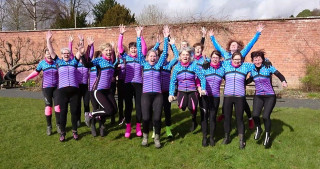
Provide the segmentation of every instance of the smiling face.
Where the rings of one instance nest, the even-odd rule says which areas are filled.
[[[261,56],[258,56],[253,58],[253,62],[256,67],[261,67],[263,62],[263,60]]]
[[[194,48],[195,56],[200,56],[202,54],[202,50],[201,46],[197,46]]]
[[[231,52],[232,53],[233,53],[238,50],[238,43],[236,42],[232,42],[230,45],[229,49]]]
[[[112,48],[111,47],[106,47],[103,51],[102,49],[102,54],[104,57],[105,55],[107,59],[111,59],[112,52]]]
[[[149,52],[146,58],[146,60],[150,65],[154,65],[158,62],[159,58],[156,53],[155,51],[150,51],[152,52]]]
[[[215,65],[219,64],[220,60],[220,57],[218,55],[214,54],[213,54],[211,58],[211,64]]]
[[[45,52],[45,57],[47,61],[51,62],[53,59],[52,60],[51,55],[47,49]]]
[[[238,66],[242,65],[241,64],[241,56],[239,55],[235,55],[232,59],[232,61],[233,65]]]
[[[129,48],[130,55],[132,56],[136,56],[137,54],[137,48],[133,46]]]
[[[189,62],[190,60],[190,53],[186,51],[182,51],[179,57],[179,59],[183,64],[184,62],[184,64]]]
[[[70,52],[67,50],[62,50],[62,57],[65,61],[69,61],[70,57]]]

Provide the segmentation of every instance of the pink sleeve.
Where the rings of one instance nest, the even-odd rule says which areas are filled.
[[[142,35],[141,37],[141,41],[142,49],[142,53],[145,57],[147,53],[147,46],[145,41]]]
[[[68,45],[70,52],[70,58],[73,59],[74,57],[72,50],[72,42],[69,42],[69,47]]]
[[[124,49],[123,48],[123,36],[124,35],[120,34],[118,40],[118,47],[119,53],[123,53]]]
[[[196,78],[195,82],[197,87],[200,87],[201,86],[200,79],[198,78]]]
[[[90,50],[90,54],[89,55],[90,59],[92,59],[94,54],[94,45],[92,43]]]
[[[23,80],[26,81],[27,81],[37,76],[38,74],[39,76],[39,72],[35,71],[34,71]]]

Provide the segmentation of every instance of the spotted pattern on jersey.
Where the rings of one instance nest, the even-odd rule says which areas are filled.
[[[225,83],[224,96],[230,96],[241,97],[245,96],[245,82],[247,74],[254,68],[254,65],[246,62],[241,65],[240,67],[236,68],[231,65],[231,61],[224,61],[223,64],[223,66],[225,70]]]
[[[43,72],[43,77],[42,88],[55,87],[59,86],[58,85],[58,70],[56,64],[54,62],[51,64],[47,63],[45,60],[41,60],[36,69],[36,71],[40,73],[42,70]]]
[[[196,91],[196,85],[195,80],[197,76],[200,79],[201,83],[201,89],[204,90],[206,89],[206,81],[202,73],[198,67],[198,66],[195,61],[191,63],[187,66],[186,67],[182,66],[180,62],[174,67],[170,83],[169,90],[169,94],[173,96],[174,95],[175,87],[175,86],[178,81],[178,91],[188,92],[191,91]]]
[[[222,80],[225,74],[225,71],[223,67],[221,66],[217,69],[214,68],[210,66],[209,69],[202,69],[204,75],[206,79],[206,87],[207,95],[210,96],[216,97],[220,97],[220,88]]]
[[[255,94],[258,95],[273,95],[275,94],[272,86],[271,79],[272,74],[274,74],[277,70],[275,67],[271,66],[269,67],[271,68],[267,68],[264,66],[262,66],[259,72],[258,72],[256,68],[255,68],[251,70],[251,75],[249,76],[253,77],[253,79],[255,83],[255,89],[256,87]]]
[[[93,66],[95,66],[97,70],[97,75],[94,86],[92,87],[96,90],[109,89],[111,86],[112,79],[114,74],[114,71],[116,63],[112,63],[112,61],[109,61],[103,58],[104,57],[100,57],[93,60],[92,59]]]
[[[174,54],[174,58],[169,62],[165,61],[165,62],[161,69],[161,84],[162,92],[168,92],[169,90],[170,81],[171,71],[172,67],[178,63],[179,56],[179,52],[175,45],[176,44],[172,44],[171,46]]]

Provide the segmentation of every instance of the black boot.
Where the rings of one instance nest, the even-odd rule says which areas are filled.
[[[207,147],[208,146],[207,142],[207,138],[208,137],[204,136],[202,141],[202,145],[203,147]]]
[[[265,140],[263,145],[266,147],[264,148],[268,148],[269,147],[270,139],[270,133],[268,132],[266,132]]]
[[[196,129],[198,124],[197,125],[196,118],[197,117],[192,117],[192,124],[190,128],[191,133],[192,132]]]
[[[214,137],[211,137],[210,135],[209,142],[210,146],[215,146],[215,142]]]
[[[230,142],[230,134],[229,133],[225,133],[225,137],[222,143],[223,144],[229,144]]]
[[[244,135],[243,134],[239,134],[239,147],[240,149],[244,149],[246,144],[244,139]]]
[[[260,138],[263,131],[261,127],[262,126],[258,126],[257,125],[255,134],[254,139],[257,140]]]
[[[95,118],[91,119],[91,133],[93,137],[96,137],[97,136],[95,124]]]

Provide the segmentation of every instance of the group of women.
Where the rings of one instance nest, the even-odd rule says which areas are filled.
[[[47,121],[47,134],[51,136],[52,130],[51,120],[53,103],[52,98],[54,99],[57,131],[60,135],[60,141],[64,141],[66,136],[66,122],[69,102],[70,104],[73,139],[78,140],[77,130],[81,112],[81,98],[83,98],[85,109],[85,122],[90,127],[93,136],[97,136],[95,124],[98,120],[101,137],[105,135],[105,124],[107,116],[112,118],[119,111],[119,123],[126,122],[125,138],[131,138],[132,125],[131,121],[133,108],[133,96],[135,100],[136,120],[135,135],[142,138],[142,146],[148,146],[148,142],[150,127],[153,126],[153,137],[155,147],[160,149],[161,115],[163,109],[165,114],[166,133],[168,137],[172,137],[171,126],[171,102],[177,99],[178,107],[183,110],[189,108],[192,118],[191,132],[197,128],[197,108],[199,103],[201,118],[201,128],[203,135],[202,146],[215,145],[215,139],[216,118],[220,102],[220,88],[224,81],[224,96],[222,109],[224,120],[224,136],[223,144],[228,144],[232,141],[230,137],[233,106],[235,108],[236,122],[239,140],[239,148],[243,149],[246,144],[244,137],[245,129],[243,118],[244,109],[247,105],[245,96],[246,84],[255,82],[256,90],[253,102],[253,118],[256,129],[254,139],[259,140],[263,132],[260,121],[260,115],[263,108],[263,121],[266,128],[264,146],[269,146],[271,126],[270,116],[276,102],[276,97],[272,87],[271,77],[274,73],[281,81],[283,86],[288,87],[283,75],[272,66],[266,62],[265,53],[262,49],[251,53],[252,63],[244,62],[245,57],[258,39],[263,29],[263,25],[258,25],[257,32],[252,40],[244,47],[242,41],[230,40],[225,50],[220,46],[214,36],[213,30],[208,31],[215,49],[208,57],[202,54],[206,32],[205,28],[201,29],[203,36],[200,43],[195,43],[192,48],[185,40],[178,51],[175,45],[175,40],[170,34],[169,26],[163,26],[163,51],[159,50],[160,39],[149,51],[143,37],[143,27],[136,27],[137,38],[136,42],[130,42],[126,51],[123,46],[123,38],[126,31],[125,26],[119,25],[120,32],[117,51],[112,43],[102,43],[99,47],[98,51],[94,51],[94,39],[89,36],[87,49],[85,50],[83,37],[79,36],[80,42],[75,57],[72,53],[72,46],[73,38],[69,37],[69,48],[61,48],[61,60],[56,54],[51,44],[52,34],[49,30],[47,34],[47,48],[44,59],[40,62],[36,70],[29,75],[24,81],[35,77],[43,70],[43,92],[45,99],[45,113]],[[173,60],[167,61],[168,53],[169,43],[174,55]],[[118,103],[117,105],[114,95],[117,85]],[[89,111],[89,100],[91,100],[93,111]],[[125,104],[125,110],[123,115],[123,100]],[[209,142],[207,137],[209,129]]]

